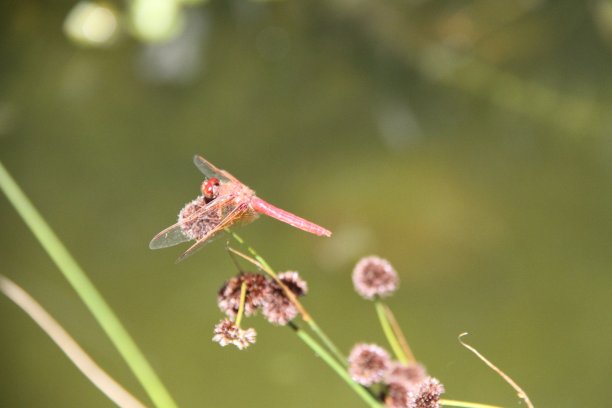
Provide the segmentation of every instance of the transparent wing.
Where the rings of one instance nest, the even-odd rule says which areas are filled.
[[[218,225],[184,252],[176,261],[177,263],[192,255],[208,243],[213,241],[214,237],[241,219],[243,214],[248,211],[248,205],[245,203],[236,206],[232,211],[228,213]]]
[[[197,168],[209,179],[216,176],[220,181],[225,182],[233,181],[238,182],[236,178],[226,171],[218,168],[199,155],[195,155],[193,161]]]
[[[218,211],[219,207],[228,205],[228,201],[232,199],[233,195],[227,195],[229,196],[220,197],[211,202],[200,210],[193,214],[181,223],[177,223],[165,229],[156,235],[151,241],[149,245],[149,249],[159,249],[173,246],[193,239],[183,233],[181,225],[195,220],[201,217],[206,217],[206,214],[210,212]],[[232,211],[231,207],[228,211]]]
[[[149,248],[152,249],[159,249],[173,246],[190,240],[182,231],[180,224],[176,223],[160,232],[150,241]]]

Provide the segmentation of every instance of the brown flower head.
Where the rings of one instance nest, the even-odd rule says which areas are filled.
[[[246,285],[246,289],[245,306],[244,310],[245,316],[249,316],[255,314],[258,308],[262,306],[267,292],[271,290],[270,285],[270,281],[264,276],[260,274],[248,273],[240,273],[240,274],[228,280],[218,292],[218,305],[221,311],[231,318],[235,317],[239,309],[240,301],[241,288],[243,281]]]
[[[296,271],[289,271],[278,274],[278,277],[281,282],[298,297],[305,295],[308,291],[308,287],[307,282],[302,279]]]
[[[407,387],[402,383],[391,382],[388,386],[387,391],[384,398],[385,406],[392,408],[414,408],[410,405],[413,400],[413,395],[409,391]]]
[[[196,240],[203,237],[221,221],[221,214],[218,212],[209,212],[204,216],[198,216],[194,218],[193,215],[200,211],[206,204],[204,196],[198,196],[198,197],[184,206],[179,213],[178,218],[182,233],[192,240]]]
[[[285,325],[296,317],[298,313],[298,311],[296,307],[284,293],[282,289],[273,283],[274,287],[267,294],[263,303],[262,309],[262,313],[266,320],[275,325]]]
[[[420,385],[418,391],[414,396],[414,408],[439,408],[440,406],[439,402],[441,394],[443,394],[445,390],[443,385],[436,379],[431,377],[427,377]]]
[[[353,379],[360,384],[368,386],[383,380],[386,373],[390,366],[390,358],[387,352],[382,348],[374,344],[369,344],[361,343],[354,346],[348,358],[349,366],[349,373]]]
[[[292,320],[298,315],[298,310],[288,297],[282,287],[276,281],[270,281],[269,288],[264,299],[262,307],[262,315],[271,323],[277,325],[285,325]],[[302,280],[297,272],[293,271],[288,271],[278,275],[279,280],[296,296],[301,296],[307,293],[308,288],[306,282]]]
[[[372,299],[377,296],[385,297],[390,295],[397,289],[399,282],[398,275],[392,266],[387,260],[374,256],[369,256],[361,259],[356,265],[353,271],[352,277],[354,286],[358,294],[367,299]]]
[[[256,340],[256,331],[252,328],[244,330],[239,327],[233,322],[228,319],[224,319],[217,324],[214,329],[214,336],[212,340],[219,343],[223,347],[231,343],[241,350],[247,347],[251,344],[254,344]]]
[[[418,391],[421,382],[427,378],[427,374],[424,366],[418,363],[410,363],[404,364],[396,361],[392,363],[389,370],[385,376],[385,382],[389,383],[402,383],[409,391],[414,392]]]

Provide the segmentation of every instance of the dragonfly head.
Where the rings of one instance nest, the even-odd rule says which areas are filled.
[[[201,191],[205,199],[206,203],[207,203],[213,200],[218,196],[219,192],[220,181],[217,177],[213,177],[206,180],[202,183],[201,187]]]

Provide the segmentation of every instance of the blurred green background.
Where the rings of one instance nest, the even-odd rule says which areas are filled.
[[[358,341],[385,343],[372,306],[353,292],[349,274],[359,257],[375,253],[392,261],[401,276],[401,290],[389,300],[418,358],[446,385],[446,397],[514,407],[520,403],[512,390],[456,341],[458,333],[469,331],[469,340],[524,387],[537,407],[608,406],[612,368],[612,192],[612,2],[608,1],[348,1],[344,0],[259,2],[242,0],[189,4],[158,0],[107,3],[23,1],[2,3],[0,11],[0,158],[63,240],[120,317],[182,407],[260,407],[363,406],[362,401],[287,329],[272,327],[259,317],[245,321],[258,330],[258,344],[242,352],[211,343],[213,325],[220,319],[215,292],[236,271],[220,239],[180,265],[173,262],[185,247],[153,252],[146,247],[153,234],[173,223],[180,207],[197,195],[201,176],[190,160],[196,152],[231,172],[271,202],[333,230],[332,239],[317,238],[270,219],[261,219],[240,232],[277,270],[298,269],[311,285],[305,304],[344,352]],[[0,407],[107,407],[113,405],[87,381],[38,327],[5,297],[0,298]],[[3,196],[0,200],[0,270],[36,297],[105,369],[143,400],[147,398],[113,347]]]

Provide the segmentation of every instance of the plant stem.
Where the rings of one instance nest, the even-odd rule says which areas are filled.
[[[70,335],[41,305],[26,292],[12,281],[0,274],[0,291],[21,308],[55,343],[87,378],[102,392],[118,406],[124,408],[146,408],[143,404],[127,391],[100,367],[81,347]]]
[[[439,401],[442,406],[456,407],[463,408],[503,408],[501,407],[492,405],[476,403],[471,402],[452,400],[442,399]]]
[[[312,331],[314,332],[325,345],[333,354],[336,358],[344,367],[348,367],[348,362],[347,357],[343,355],[327,335],[320,328],[314,319],[307,322]]]
[[[375,306],[376,310],[381,326],[386,337],[394,353],[399,361],[403,363],[407,363],[409,361],[407,357],[399,343],[392,329],[386,313],[384,304],[379,300],[375,300]]]
[[[329,365],[365,402],[372,408],[381,408],[382,404],[365,388],[352,380],[345,368],[340,364],[335,359],[308,334],[302,330],[294,323],[289,323],[289,325],[303,342],[309,347]]]
[[[241,285],[240,299],[239,308],[236,319],[236,327],[240,327],[241,322],[244,312],[245,303],[246,299],[246,292],[247,288],[246,281],[243,281]]]
[[[463,339],[468,333],[461,333],[458,338],[459,342],[466,348],[473,353],[490,368],[494,371],[516,391],[519,398],[523,400],[528,408],[534,408],[534,407],[528,396],[524,391],[514,380],[495,365],[481,353],[476,349],[472,346],[466,343]]]
[[[335,357],[342,365],[347,366],[347,358],[344,356],[333,342],[318,325],[316,322],[290,290],[286,290],[284,291],[300,311],[303,319],[309,326],[312,330],[332,353]],[[228,229],[228,231],[237,242],[245,247],[261,265],[265,271],[269,274],[285,289],[285,285],[280,282],[273,270],[263,257],[262,257],[237,234],[233,231]]]
[[[68,281],[103,329],[156,406],[174,408],[176,404],[147,360],[107,303],[62,243],[25,195],[0,162],[0,187],[23,220]]]
[[[407,358],[409,362],[415,362],[416,359],[393,313],[387,304],[383,304],[383,308],[387,319],[400,346]]]

